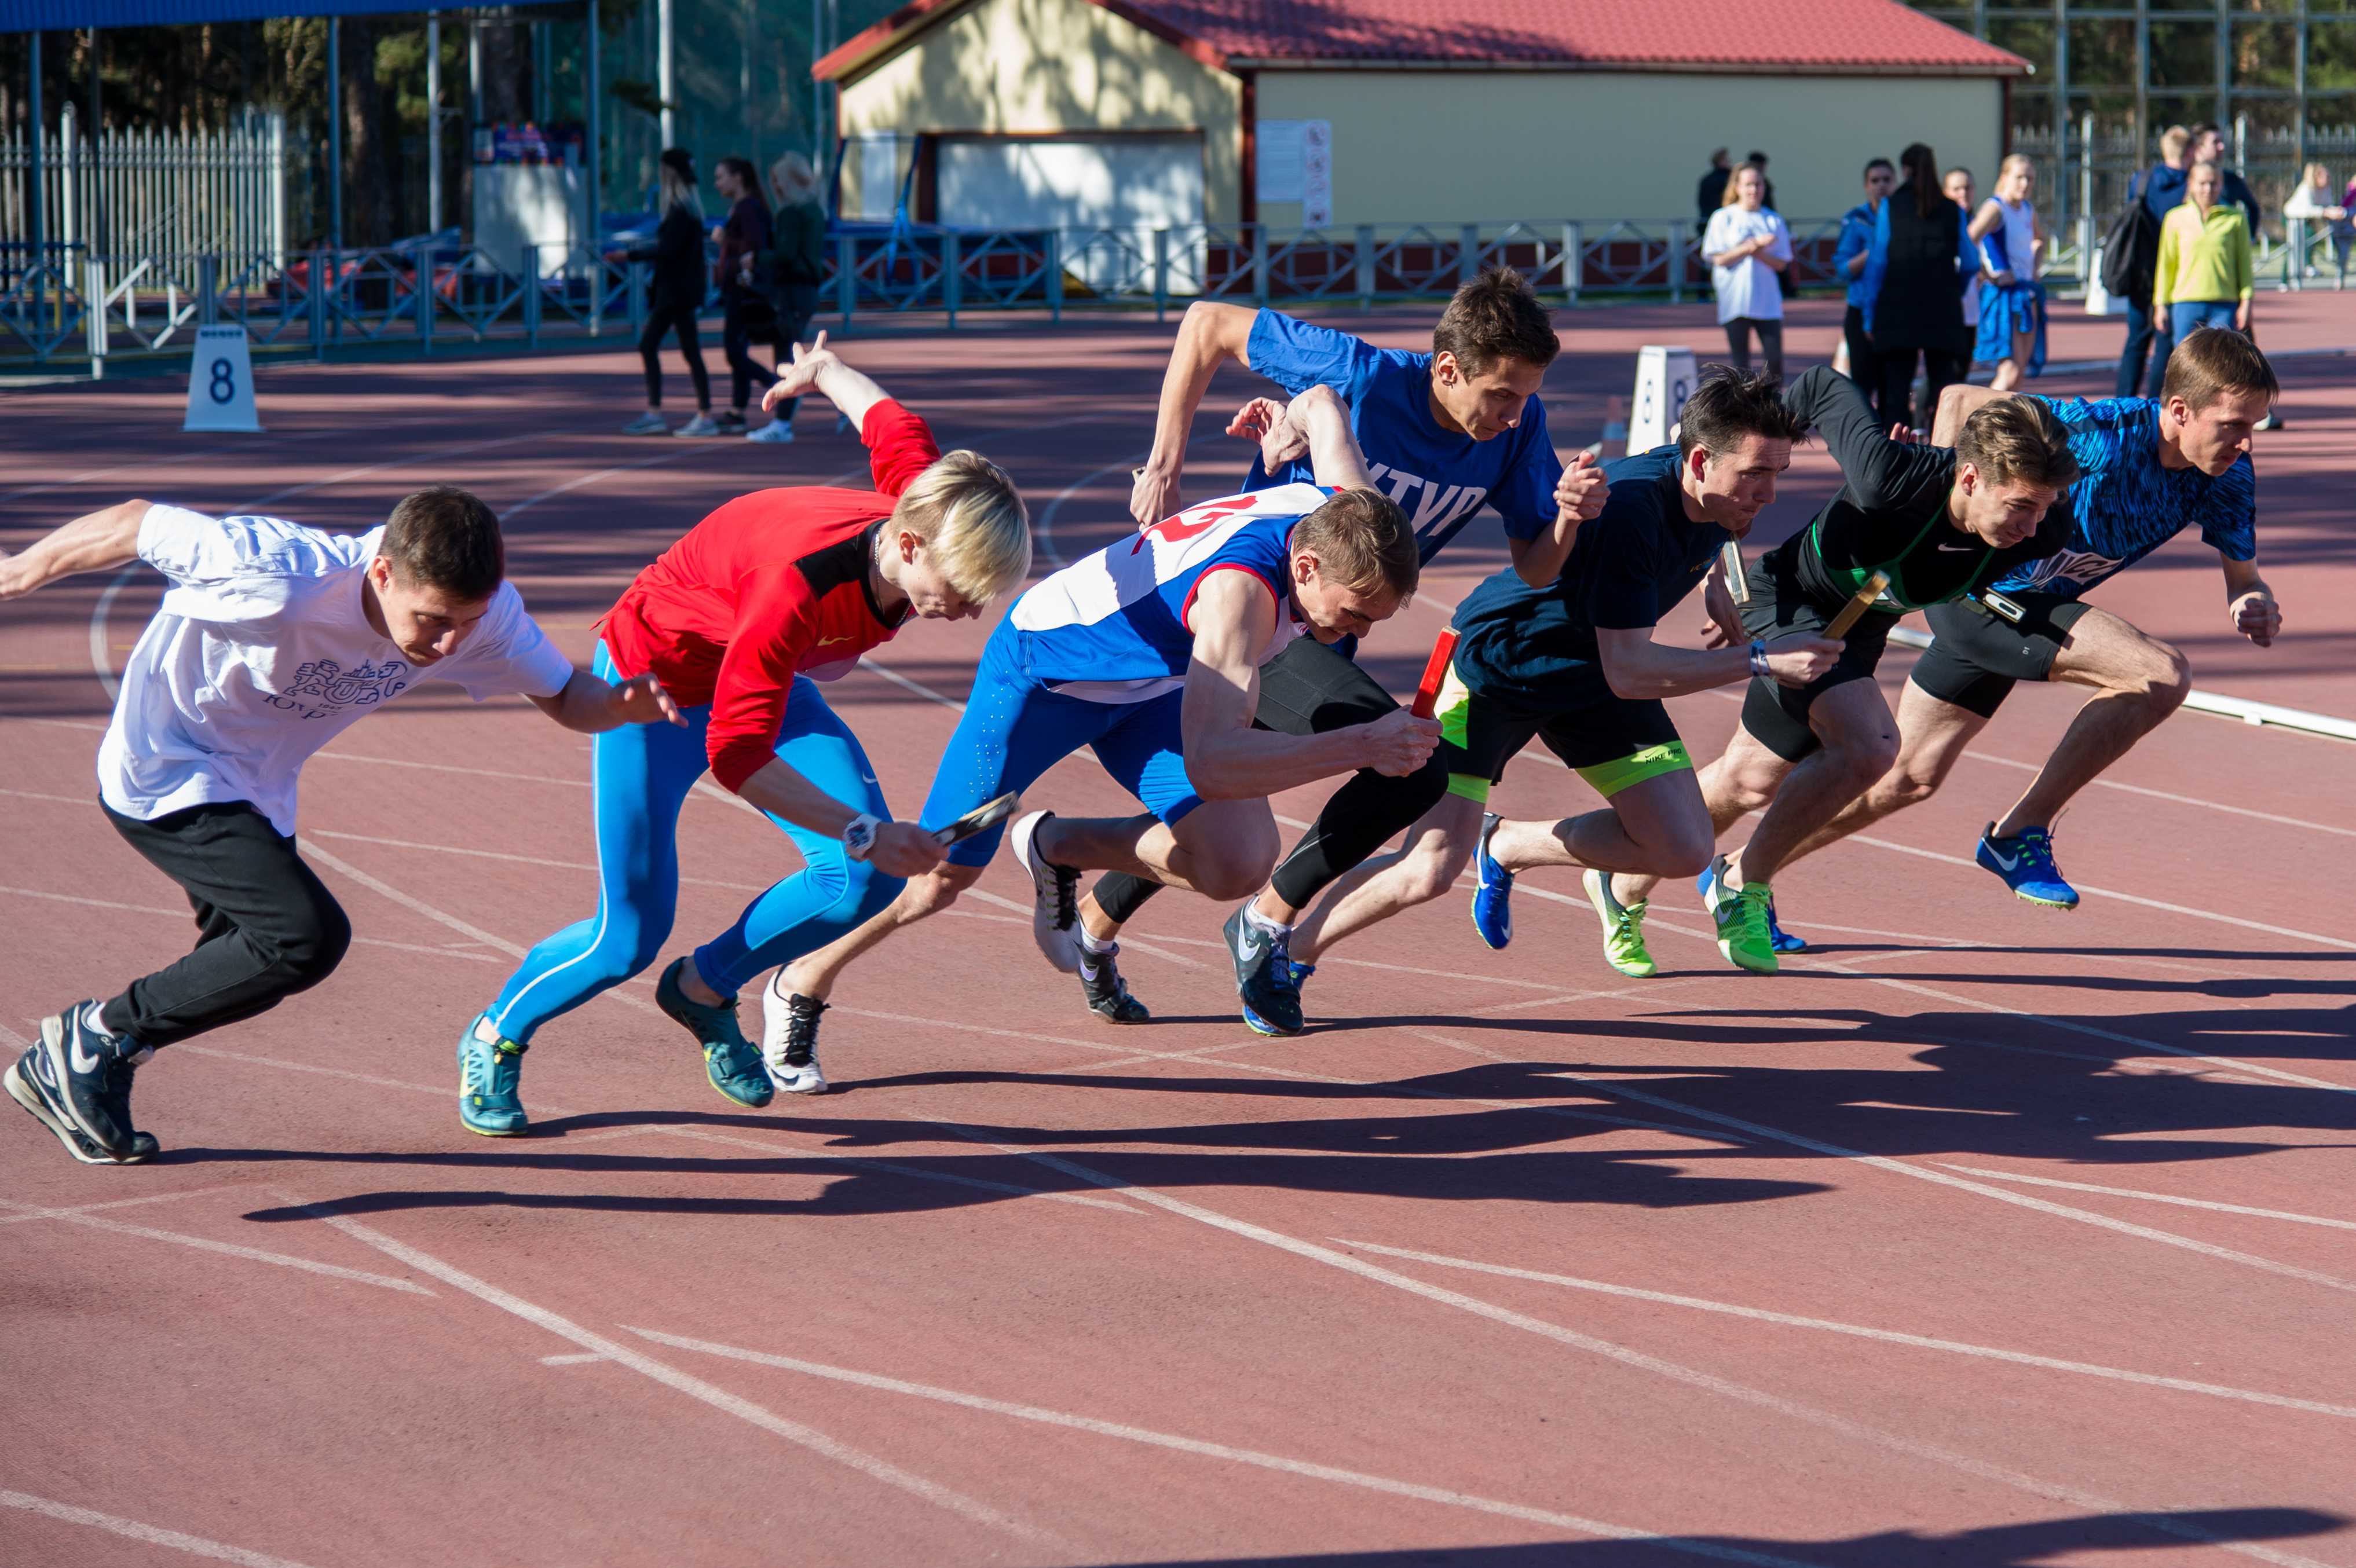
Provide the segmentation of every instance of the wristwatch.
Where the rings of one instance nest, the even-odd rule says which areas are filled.
[[[1767,660],[1766,645],[1763,641],[1755,640],[1750,645],[1749,656],[1750,667],[1753,674],[1760,677],[1772,678]]]
[[[841,836],[848,858],[856,861],[866,861],[873,848],[877,832],[883,825],[882,819],[869,814],[860,814],[847,826]]]

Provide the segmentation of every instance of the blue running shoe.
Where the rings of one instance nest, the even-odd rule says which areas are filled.
[[[1289,972],[1292,986],[1296,993],[1301,989],[1303,983],[1316,972],[1316,965],[1288,959]]]
[[[1697,880],[1697,886],[1705,912],[1715,917],[1719,902],[1736,898],[1740,889],[1727,882],[1728,857],[1718,854]]]
[[[1767,919],[1771,944],[1777,954],[1804,952],[1808,946],[1807,939],[1784,932],[1778,923],[1774,901],[1771,894],[1768,902]]]
[[[684,993],[680,980],[689,958],[681,957],[666,969],[659,981],[656,1000],[661,1010],[696,1037],[703,1051],[708,1078],[714,1089],[732,1103],[752,1109],[765,1108],[774,1099],[775,1086],[763,1061],[760,1050],[743,1034],[736,1017],[737,998],[732,997],[719,1007],[699,1004]]]
[[[2011,838],[1993,837],[1993,821],[1985,829],[1976,853],[1976,863],[1999,876],[2019,898],[2046,907],[2072,911],[2079,904],[2079,895],[2062,877],[2054,861],[2049,827],[2029,827]]]
[[[459,1111],[463,1126],[485,1136],[528,1136],[529,1118],[519,1101],[520,1058],[529,1046],[500,1037],[485,1014],[469,1025],[458,1042],[457,1058],[461,1072]]]
[[[1497,814],[1485,812],[1473,859],[1477,884],[1472,901],[1472,921],[1481,938],[1492,950],[1505,950],[1512,941],[1510,897],[1515,878],[1490,855],[1489,843],[1502,817]]]
[[[1222,928],[1234,963],[1243,1021],[1258,1034],[1274,1037],[1298,1036],[1304,1029],[1299,991],[1289,955],[1289,931],[1270,933],[1247,918],[1246,906],[1240,906]]]

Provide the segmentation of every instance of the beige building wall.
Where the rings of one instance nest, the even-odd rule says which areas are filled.
[[[1767,152],[1779,210],[1789,220],[1836,218],[1861,198],[1860,172],[1868,156],[1894,157],[1908,142],[1928,142],[1945,166],[1972,167],[1983,196],[1989,188],[2001,149],[2003,86],[1994,79],[1821,77],[1615,72],[1264,70],[1258,77],[1257,112],[1261,119],[1327,119],[1333,125],[1333,209],[1335,225],[1694,219],[1696,188],[1713,148],[1728,145],[1738,161],[1753,147]],[[1265,204],[1259,219],[1276,227],[1299,223],[1298,205]]]
[[[900,135],[899,173],[905,173],[915,133],[933,131],[1016,132],[1164,130],[1199,131],[1204,134],[1206,219],[1216,224],[1238,221],[1241,83],[1086,0],[977,0],[864,76],[841,85],[841,129],[852,144],[843,172],[842,210],[860,211],[859,181],[865,166],[856,149],[862,133],[893,132]]]

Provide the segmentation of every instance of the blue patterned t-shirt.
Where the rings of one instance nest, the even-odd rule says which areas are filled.
[[[2248,453],[2214,479],[2196,468],[2167,469],[2158,459],[2158,402],[2147,399],[2115,398],[2097,400],[2042,399],[2064,426],[2082,475],[2071,489],[2072,533],[2062,551],[2020,567],[1994,585],[1999,592],[2033,591],[2074,599],[2156,549],[2187,527],[2198,523],[2204,541],[2233,561],[2254,559],[2254,472]]]

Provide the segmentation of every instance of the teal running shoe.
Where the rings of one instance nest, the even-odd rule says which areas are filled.
[[[2051,909],[2075,910],[2080,901],[2077,891],[2062,878],[2054,862],[2050,827],[2028,827],[2018,837],[1995,837],[1992,821],[1986,829],[1975,853],[1976,863],[1999,876],[2019,898]]]
[[[462,1126],[481,1136],[501,1137],[529,1136],[529,1118],[519,1099],[520,1060],[528,1045],[500,1037],[486,1013],[470,1024],[458,1041],[457,1057],[461,1073],[459,1108]]]
[[[1488,845],[1502,817],[1496,813],[1485,813],[1473,859],[1477,884],[1472,899],[1472,919],[1481,940],[1493,950],[1505,950],[1512,941],[1511,896],[1515,875],[1502,867],[1492,856]]]
[[[757,1047],[743,1034],[737,1019],[737,999],[733,997],[717,1007],[698,1004],[685,994],[679,980],[689,959],[682,956],[665,970],[658,985],[656,1002],[662,1011],[694,1035],[702,1050],[710,1083],[718,1093],[735,1104],[752,1109],[765,1108],[774,1099],[775,1088]]]
[[[1289,931],[1270,933],[1248,919],[1245,906],[1240,906],[1222,927],[1235,968],[1243,1020],[1254,1032],[1269,1037],[1297,1037],[1305,1028],[1289,951]]]

